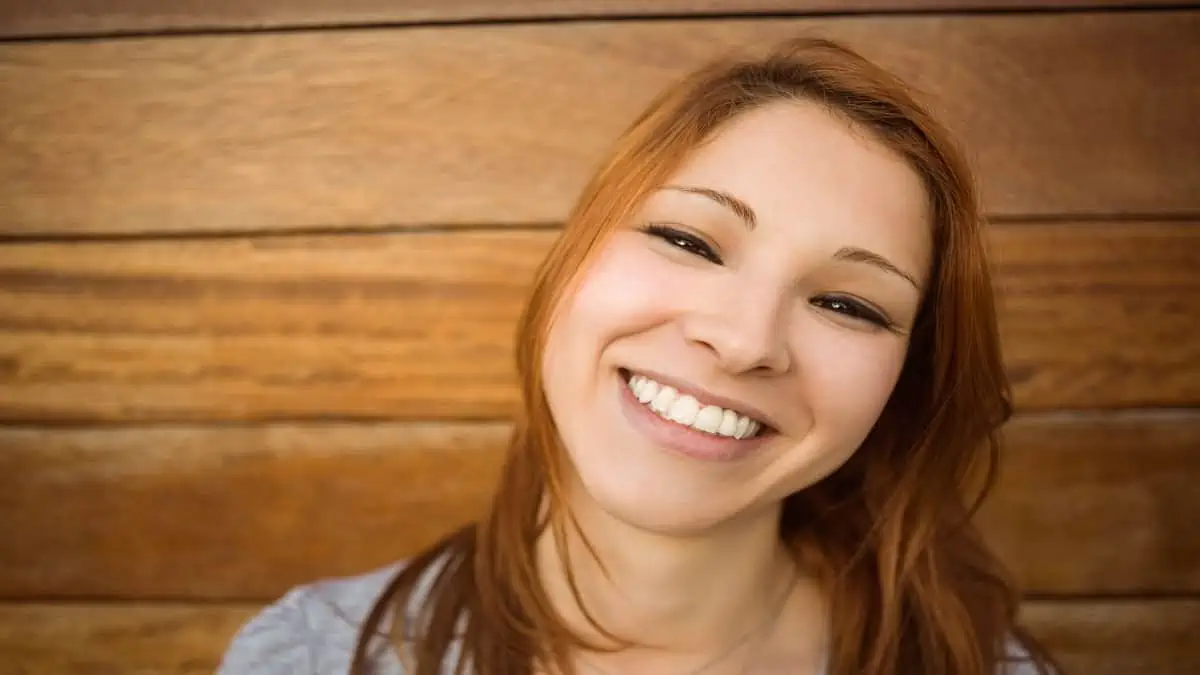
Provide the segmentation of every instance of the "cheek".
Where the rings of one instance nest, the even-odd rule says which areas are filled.
[[[894,388],[905,358],[906,346],[905,341],[891,337],[850,332],[823,319],[810,316],[794,343],[797,362],[797,400],[802,402],[794,433],[788,434],[794,443],[783,448],[777,464],[769,474],[774,486],[767,492],[771,498],[781,498],[808,487],[835,471],[855,453],[875,425]]]
[[[827,324],[819,330],[812,328],[799,359],[808,399],[812,405],[815,425],[844,438],[862,440],[874,424],[893,391],[905,358],[907,342],[883,336],[852,333]]]
[[[605,348],[616,340],[639,333],[662,321],[670,312],[669,303],[663,300],[673,296],[668,286],[671,280],[659,264],[618,235],[596,255],[557,312],[548,339],[543,365],[543,375],[548,396],[557,399],[582,395],[580,389],[589,385],[591,376],[605,369],[602,364]]]
[[[672,312],[672,299],[680,297],[678,275],[670,273],[668,268],[650,252],[619,235],[595,258],[564,307],[562,324],[573,339],[587,341],[592,347],[646,329],[661,321]]]

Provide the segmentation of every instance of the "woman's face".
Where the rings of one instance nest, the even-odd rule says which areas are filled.
[[[577,477],[573,489],[607,513],[642,529],[692,535],[742,516],[773,515],[783,498],[829,475],[856,451],[877,419],[900,373],[931,259],[930,212],[920,177],[898,156],[860,130],[812,103],[776,103],[742,114],[696,151],[662,188],[651,194],[636,216],[605,239],[556,315],[543,361],[546,397]]]

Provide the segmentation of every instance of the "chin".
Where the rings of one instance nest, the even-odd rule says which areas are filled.
[[[728,484],[702,472],[678,466],[679,459],[661,451],[645,447],[644,443],[627,443],[606,447],[621,447],[620,451],[572,457],[575,473],[571,503],[582,523],[597,517],[650,533],[672,536],[696,536],[717,527],[742,513],[753,501],[750,495],[736,493]]]
[[[673,490],[662,481],[655,481],[657,489],[650,491],[635,491],[624,485],[607,485],[601,480],[592,485],[585,483],[582,487],[590,506],[606,517],[637,530],[662,536],[683,537],[698,536],[717,528],[738,514],[738,509],[712,503],[712,499],[700,501],[688,490]]]

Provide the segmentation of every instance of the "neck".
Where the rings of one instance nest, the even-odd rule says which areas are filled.
[[[565,544],[574,577],[587,610],[605,630],[639,645],[630,652],[652,652],[659,657],[685,661],[710,655],[766,623],[798,571],[778,537],[778,511],[751,514],[698,535],[679,536],[654,533],[628,525],[594,508],[574,508],[575,516],[599,560],[592,557],[577,532],[568,526]],[[552,602],[573,630],[593,643],[610,644],[589,623],[571,593],[561,550],[549,530],[538,543],[538,565]]]

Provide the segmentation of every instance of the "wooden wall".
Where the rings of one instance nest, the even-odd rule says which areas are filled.
[[[477,512],[493,479],[515,394],[510,365],[511,327],[533,268],[601,150],[660,87],[718,52],[812,31],[843,38],[915,82],[966,142],[979,169],[997,251],[1003,334],[1020,413],[1009,429],[1010,463],[982,524],[1029,590],[1026,619],[1074,673],[1185,675],[1200,672],[1200,65],[1200,12],[1166,3],[871,0],[750,1],[324,0],[0,1],[0,662],[5,673],[209,673],[236,627],[266,602],[297,583],[364,570],[407,555]]]

